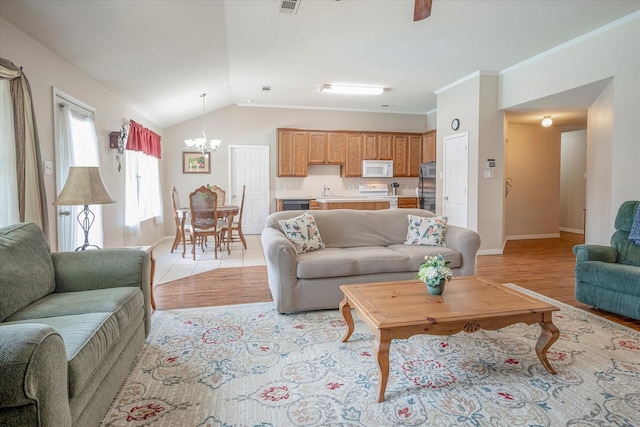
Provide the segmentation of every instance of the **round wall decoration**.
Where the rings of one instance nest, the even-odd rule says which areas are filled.
[[[451,123],[451,128],[455,131],[457,131],[459,129],[460,125],[460,120],[457,118],[455,118]]]

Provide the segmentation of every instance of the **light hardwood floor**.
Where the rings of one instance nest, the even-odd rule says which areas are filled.
[[[154,294],[158,310],[272,301],[266,279],[266,268],[261,254],[258,236],[249,236],[249,249],[245,251],[237,244],[233,244],[231,257],[227,255],[218,261],[209,261],[207,257],[213,258],[213,253],[199,253],[197,262],[188,257],[184,259],[177,253],[169,254],[167,249],[157,248],[162,252],[158,258],[158,270],[163,277],[156,277]],[[512,283],[565,303],[588,311],[640,331],[640,321],[627,318],[592,308],[577,301],[574,296],[574,274],[575,258],[572,252],[573,245],[582,243],[582,235],[562,232],[560,238],[538,239],[509,241],[502,255],[488,255],[478,256],[477,275],[502,283]]]

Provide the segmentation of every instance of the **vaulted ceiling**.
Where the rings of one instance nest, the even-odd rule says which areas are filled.
[[[413,0],[297,0],[297,13],[281,13],[281,0],[138,1],[0,0],[0,15],[161,127],[167,127],[198,116],[202,111],[201,93],[207,93],[206,106],[208,112],[231,104],[276,107],[310,108],[424,114],[436,108],[435,91],[476,71],[497,72],[640,10],[640,1],[596,0],[535,1],[475,0],[434,0],[430,18],[413,23]],[[325,83],[346,83],[383,86],[388,89],[380,96],[352,96],[323,94],[318,89]]]

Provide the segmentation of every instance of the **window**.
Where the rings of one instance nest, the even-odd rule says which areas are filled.
[[[129,216],[132,221],[139,222],[150,218],[162,216],[162,205],[160,197],[160,184],[158,159],[152,156],[147,155],[139,151],[126,150],[125,155],[125,160],[127,163],[127,170],[131,172],[131,176],[127,183],[126,191],[132,195],[132,199],[135,203],[135,210],[133,207]]]

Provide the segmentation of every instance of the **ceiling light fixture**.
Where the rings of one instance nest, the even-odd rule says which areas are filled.
[[[188,139],[184,141],[186,145],[187,149],[197,150],[204,154],[210,151],[217,151],[221,144],[222,140],[215,139],[208,141],[206,136],[204,123],[205,107],[205,99],[206,93],[204,93],[199,96],[202,98],[203,108],[202,118],[203,118],[202,134],[202,138]]]
[[[341,94],[362,95],[378,95],[382,94],[386,89],[382,87],[364,86],[338,85],[330,84],[324,84],[320,89],[321,92]]]
[[[544,127],[550,127],[553,123],[553,119],[552,121],[551,116],[544,116],[542,121],[541,124]]]

